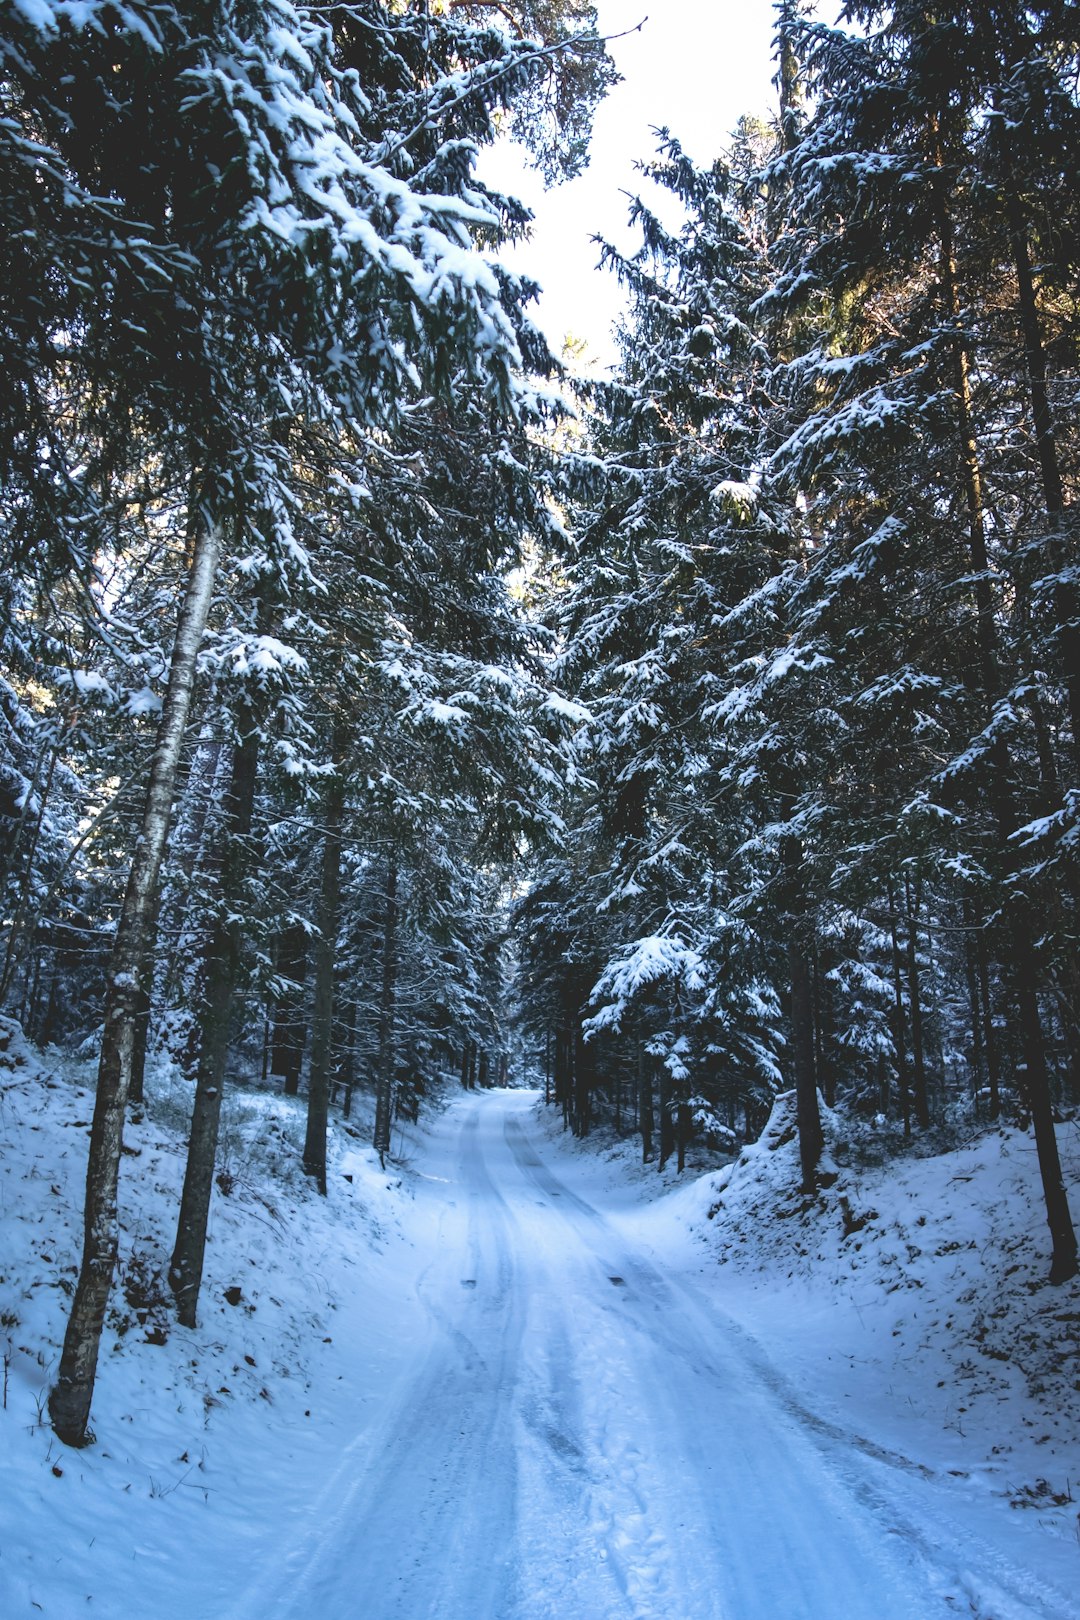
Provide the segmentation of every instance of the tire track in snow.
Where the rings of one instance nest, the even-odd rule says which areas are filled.
[[[666,1275],[607,1218],[555,1175],[523,1119],[531,1097],[492,1094],[452,1106],[432,1150],[454,1148],[457,1169],[422,1241],[432,1257],[416,1284],[417,1316],[427,1335],[402,1346],[403,1369],[382,1413],[348,1444],[326,1488],[301,1516],[302,1530],[233,1613],[238,1620],[600,1620],[993,1620],[1080,1620],[1077,1609],[948,1521],[949,1491],[915,1464],[813,1413],[753,1339],[689,1282]]]
[[[460,1181],[466,1199],[467,1234],[454,1240],[453,1222],[442,1221],[435,1257],[420,1279],[418,1292],[434,1324],[434,1339],[413,1378],[407,1379],[381,1422],[357,1436],[346,1448],[341,1464],[309,1513],[306,1530],[232,1613],[240,1620],[447,1620],[448,1615],[477,1620],[511,1612],[517,1452],[508,1428],[526,1312],[517,1287],[508,1211],[487,1174],[477,1136],[479,1113],[473,1109],[460,1135]],[[487,1218],[482,1220],[474,1193],[479,1187]]]
[[[634,1347],[627,1342],[623,1312],[613,1302],[622,1279],[610,1266],[601,1282],[596,1276],[596,1248],[580,1239],[578,1220],[595,1225],[601,1218],[569,1189],[548,1174],[519,1121],[511,1114],[505,1121],[503,1136],[523,1192],[514,1202],[522,1210],[536,1205],[534,1190],[545,1193],[543,1222],[529,1222],[531,1243],[543,1251],[569,1327],[569,1354],[559,1355],[560,1379],[578,1389],[577,1471],[586,1478],[585,1519],[578,1531],[577,1563],[599,1565],[608,1580],[606,1604],[577,1611],[597,1620],[623,1615],[644,1620],[730,1620],[721,1598],[721,1583],[707,1546],[695,1546],[689,1562],[666,1496],[656,1491],[644,1439],[650,1432],[654,1392],[642,1378]],[[523,1620],[550,1613],[563,1617],[571,1611],[541,1609],[535,1606],[523,1611]],[[566,1243],[567,1223],[575,1241]],[[711,1569],[712,1582],[705,1580],[704,1569]]]
[[[552,1206],[584,1242],[604,1245],[597,1266],[610,1277],[613,1268],[626,1279],[628,1303],[637,1295],[644,1307],[630,1326],[653,1343],[657,1372],[680,1365],[698,1387],[697,1412],[712,1421],[690,1430],[683,1393],[672,1399],[661,1381],[659,1401],[668,1408],[671,1433],[681,1436],[690,1475],[716,1466],[700,1443],[703,1426],[727,1434],[733,1402],[724,1393],[737,1389],[754,1415],[751,1441],[718,1483],[718,1500],[738,1496],[737,1523],[772,1525],[774,1534],[744,1541],[713,1511],[711,1529],[724,1549],[725,1579],[738,1620],[806,1617],[810,1620],[900,1615],[925,1620],[932,1614],[969,1616],[969,1620],[1080,1620],[1080,1607],[1009,1563],[994,1546],[950,1523],[947,1489],[926,1494],[935,1472],[811,1411],[749,1333],[680,1278],[668,1279],[641,1253],[627,1252],[615,1260],[623,1241],[602,1214],[555,1177],[518,1119],[509,1116],[506,1137],[525,1176],[553,1200]],[[844,1571],[822,1553],[837,1537],[803,1534],[798,1523],[812,1486],[829,1505],[868,1570],[879,1559],[885,1580],[870,1594],[843,1596]],[[804,1572],[786,1595],[772,1582],[778,1560]],[[905,1568],[921,1582],[920,1596],[891,1593],[889,1575],[903,1579]],[[826,1467],[807,1466],[811,1447]]]

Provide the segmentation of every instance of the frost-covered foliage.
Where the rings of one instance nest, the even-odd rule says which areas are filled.
[[[327,1105],[367,1086],[378,1095],[377,1146],[387,1150],[389,1118],[482,1048],[482,1073],[503,1071],[501,868],[525,839],[558,827],[572,716],[552,700],[537,637],[506,584],[527,546],[549,548],[560,527],[551,497],[552,455],[535,440],[559,415],[543,379],[556,368],[525,310],[534,289],[497,263],[497,248],[525,225],[526,211],[476,178],[477,151],[509,124],[550,176],[580,168],[592,108],[613,75],[588,0],[422,9],[368,0],[342,8],[211,0],[192,6],[9,4],[0,49],[0,179],[6,207],[0,349],[11,385],[0,408],[0,665],[5,673],[3,997],[36,1035],[95,1043],[100,1021],[121,1030],[118,1072],[97,1093],[142,1108],[147,1055],[196,1081],[191,1144],[171,1279],[186,1322],[195,1318],[225,1076],[272,1079],[309,1093],[304,1166],[326,1190]],[[194,579],[215,575],[192,710],[185,692],[199,637],[181,641]],[[97,1131],[88,1185],[115,1184],[120,1136]],[[149,769],[157,794],[153,839],[138,832]],[[114,930],[126,943],[123,971],[107,971]],[[157,870],[168,809],[177,798],[160,884]],[[109,1191],[87,1245],[111,1224]],[[100,1255],[81,1275],[104,1276],[112,1262]]]
[[[1071,943],[1076,925],[1075,815],[1080,703],[1075,501],[1079,445],[1062,386],[1077,364],[1076,282],[1080,237],[1067,168],[1078,152],[1075,28],[1065,8],[853,6],[833,26],[778,7],[781,115],[775,131],[744,120],[723,163],[697,171],[668,136],[650,170],[683,201],[687,223],[674,233],[635,203],[644,243],[637,257],[607,256],[632,295],[620,375],[588,396],[591,463],[579,500],[577,549],[559,610],[566,692],[589,709],[575,844],[545,875],[545,895],[567,890],[563,914],[548,920],[548,979],[572,938],[578,962],[551,1017],[584,1027],[587,1056],[563,1033],[558,1081],[619,1100],[629,1080],[650,1150],[654,1079],[662,1085],[661,1122],[699,1093],[745,1100],[749,1135],[778,1083],[798,1092],[803,1183],[811,1185],[820,1141],[818,1087],[829,1102],[925,1131],[962,1097],[991,1119],[1007,1104],[1034,1119],[1060,1276],[1076,1263],[1053,1139],[1053,1109],[1076,1103],[1080,1025]],[[626,1065],[627,1038],[659,1060],[656,1076]]]

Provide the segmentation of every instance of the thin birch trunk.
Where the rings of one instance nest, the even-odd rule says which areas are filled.
[[[141,977],[157,894],[158,877],[169,829],[175,788],[200,647],[210,607],[222,541],[221,524],[202,511],[196,518],[190,569],[181,608],[140,833],[136,845],[119,922],[105,998],[105,1018],[88,1163],[81,1267],[67,1328],[57,1381],[49,1395],[49,1412],[55,1432],[64,1443],[77,1447],[90,1443],[93,1437],[88,1427],[103,1325],[118,1252],[117,1187]]]

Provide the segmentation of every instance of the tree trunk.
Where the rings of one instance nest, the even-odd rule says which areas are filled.
[[[160,904],[160,891],[156,898],[149,927],[142,973],[140,979],[133,1045],[131,1078],[129,1088],[129,1102],[140,1114],[145,1101],[145,1069],[148,1052],[150,1027],[153,1010],[153,993]]]
[[[177,1232],[168,1275],[181,1324],[194,1328],[201,1284],[218,1141],[232,1008],[239,971],[242,940],[238,914],[246,868],[256,782],[259,743],[250,712],[245,706],[238,717],[239,740],[235,750],[224,812],[218,834],[221,850],[218,908],[197,982],[201,989],[196,1020],[198,1040],[193,1111]]]
[[[829,1107],[834,1107],[836,1099],[836,1062],[826,1056],[830,1023],[829,988],[826,975],[822,970],[820,951],[815,951],[813,964],[814,1008],[814,1057],[815,1073]]]
[[[350,1000],[343,1051],[338,1071],[338,1077],[343,1089],[342,1116],[346,1119],[351,1117],[356,1071],[356,1053],[357,1003],[354,995]]]
[[[307,932],[298,924],[292,924],[280,937],[278,952],[277,972],[294,986],[281,994],[274,1008],[271,1068],[273,1073],[282,1075],[285,1095],[298,1096],[306,1033],[304,1016],[302,987],[306,976],[309,945]]]
[[[975,945],[972,936],[974,910],[969,901],[965,900],[963,908],[963,917],[965,928],[965,968],[967,985],[971,1042],[971,1061],[972,1081],[976,1118],[979,1113],[979,1100],[986,1086],[987,1070],[983,1010],[981,1004],[979,979]]]
[[[382,978],[378,1035],[376,1087],[376,1113],[373,1144],[383,1162],[390,1149],[394,1064],[394,1026],[396,987],[396,934],[398,917],[396,860],[392,857],[388,861],[385,900]]]
[[[906,949],[909,1005],[911,1018],[913,1073],[913,1098],[916,1119],[921,1129],[928,1130],[930,1125],[930,1114],[926,1072],[922,1009],[917,950],[917,933],[914,919],[920,904],[918,887],[912,888],[905,878],[905,893],[908,915],[906,934]]]
[[[994,1021],[989,957],[984,936],[980,933],[977,940],[976,959],[984,1018],[984,1033],[990,1101],[989,1117],[993,1122],[999,1118],[1001,1106],[1000,1094],[1001,1058]]]
[[[676,1125],[677,1147],[677,1168],[680,1173],[684,1172],[686,1161],[686,1151],[691,1138],[692,1117],[689,1102],[681,1093],[677,1104]]]
[[[1050,1283],[1059,1285],[1078,1274],[1077,1243],[1063,1178],[1056,1136],[1032,955],[1024,951],[1015,962],[1016,986],[1023,1056],[1024,1088],[1031,1113],[1052,1244]]]
[[[653,1151],[654,1105],[653,1090],[653,1073],[651,1061],[645,1054],[639,1052],[638,1061],[639,1125],[642,1142],[642,1162],[647,1163],[651,1160]]]
[[[788,942],[787,953],[790,987],[790,1016],[792,1063],[794,1076],[802,1187],[811,1192],[816,1186],[817,1168],[824,1143],[819,1107],[814,1057],[814,1011],[810,954],[803,936],[808,925],[802,869],[803,862],[801,841],[788,835],[784,840],[783,857],[788,893]]]
[[[591,1131],[591,1101],[592,1055],[583,1037],[580,1022],[574,1021],[574,1108],[576,1123],[575,1130],[579,1137],[586,1137]]]
[[[674,1120],[672,1116],[670,1076],[666,1066],[661,1065],[658,1072],[659,1136],[658,1172],[663,1170],[675,1146]]]
[[[346,743],[342,726],[336,725],[332,747],[334,770],[327,784],[317,935],[314,947],[314,981],[311,1055],[308,1078],[308,1100],[303,1162],[304,1171],[315,1179],[320,1194],[327,1192],[326,1155],[333,1028],[334,971],[339,914],[341,836],[346,790],[343,763]]]
[[[179,619],[142,822],[121,911],[105,999],[105,1016],[87,1174],[82,1261],[56,1382],[48,1401],[53,1428],[62,1441],[76,1447],[90,1442],[88,1422],[96,1374],[101,1334],[118,1251],[117,1188],[140,983],[156,898],[159,872],[168,833],[175,787],[200,646],[210,606],[221,546],[221,525],[201,510],[196,517],[192,559]]]

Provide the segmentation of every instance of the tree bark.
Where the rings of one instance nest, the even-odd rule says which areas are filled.
[[[814,1009],[810,954],[803,936],[808,925],[802,870],[803,862],[801,841],[789,835],[784,841],[783,858],[788,895],[788,941],[787,952],[790,987],[790,1016],[792,1063],[796,1095],[796,1106],[802,1185],[807,1192],[816,1187],[817,1169],[824,1143],[820,1114],[814,1058]]]
[[[647,1163],[651,1160],[653,1151],[654,1105],[653,1090],[653,1075],[651,1062],[645,1054],[639,1052],[638,1061],[639,1125],[642,1142],[642,1162]]]
[[[346,785],[342,768],[345,750],[344,729],[336,726],[332,748],[334,771],[327,784],[317,935],[314,947],[314,982],[311,1057],[308,1078],[308,1100],[303,1169],[315,1179],[320,1194],[327,1192],[326,1158],[333,1024],[334,967],[339,917],[341,834],[344,812]]]
[[[394,1064],[394,1029],[396,986],[396,937],[398,917],[396,860],[392,857],[388,861],[385,900],[382,976],[378,1037],[376,1087],[376,1112],[373,1145],[383,1161],[390,1150]]]
[[[224,814],[218,833],[221,851],[218,908],[197,981],[201,989],[197,1018],[198,1041],[193,1112],[177,1231],[168,1277],[182,1325],[195,1327],[218,1143],[232,1007],[239,971],[242,940],[238,915],[246,870],[256,782],[259,744],[250,710],[245,706],[237,720],[241,735],[235,749]]]
[[[1031,1113],[1052,1244],[1050,1283],[1059,1285],[1078,1274],[1077,1241],[1073,1225],[1059,1156],[1033,965],[1031,953],[1023,952],[1015,964],[1017,997],[1023,1056],[1024,1088]]]
[[[282,1075],[285,1095],[298,1096],[306,1033],[303,1006],[303,984],[306,976],[309,945],[307,932],[298,924],[291,924],[280,938],[277,965],[280,975],[288,980],[291,987],[280,995],[274,1008],[271,1065],[273,1073]]]
[[[344,1048],[337,1075],[343,1087],[342,1116],[346,1119],[351,1117],[356,1071],[356,1048],[357,1006],[355,995],[349,1000],[349,1011],[346,1026]]]
[[[592,1054],[584,1039],[580,1022],[575,1018],[573,1035],[574,1045],[574,1097],[575,1133],[582,1138],[589,1134],[591,1129],[591,1102]]]
[[[663,1170],[675,1146],[674,1120],[672,1116],[670,1076],[666,1066],[661,1065],[658,1072],[659,1136],[658,1171]]]
[[[905,893],[908,915],[906,933],[906,950],[909,1004],[911,1019],[913,1071],[913,1097],[916,1120],[923,1131],[928,1130],[930,1125],[929,1102],[926,1069],[921,994],[918,964],[917,935],[914,919],[920,904],[918,886],[914,890],[905,878]]]
[[[984,939],[980,933],[977,946],[977,964],[980,992],[984,1017],[984,1032],[990,1101],[989,1118],[995,1122],[1000,1116],[1000,1055],[994,1023],[989,966],[989,958]]]
[[[677,1168],[680,1174],[684,1171],[686,1162],[686,1151],[691,1139],[692,1131],[692,1118],[689,1103],[683,1092],[686,1088],[682,1086],[677,1104],[676,1123],[677,1151]]]
[[[191,563],[178,623],[142,822],[121,911],[105,999],[105,1018],[87,1171],[83,1253],[57,1379],[49,1398],[49,1412],[55,1432],[64,1443],[78,1447],[92,1441],[88,1425],[103,1324],[118,1251],[117,1187],[140,984],[166,840],[199,651],[211,603],[222,540],[220,523],[203,510],[196,517]]]

